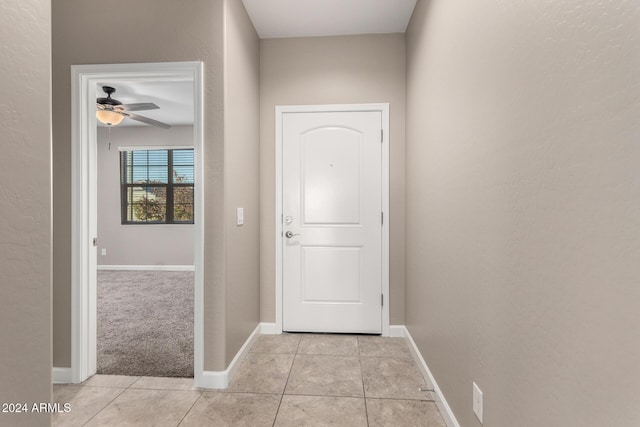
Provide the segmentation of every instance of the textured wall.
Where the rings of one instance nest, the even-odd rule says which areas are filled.
[[[108,7],[100,0],[68,0],[52,2],[53,94],[55,105],[53,112],[54,214],[54,366],[70,366],[71,322],[71,169],[70,66],[78,64],[127,63],[200,60],[204,62],[204,174],[205,232],[204,251],[205,365],[206,370],[225,370],[224,292],[223,217],[223,149],[222,8],[223,0],[192,0],[186,3],[167,0],[111,1]]]
[[[485,427],[640,426],[640,340],[640,185],[638,169],[640,162],[640,5],[636,2],[582,0],[549,2],[534,0],[503,1],[419,0],[407,34],[407,325],[463,427],[479,426],[472,412],[472,380],[484,391]]]
[[[225,88],[224,105],[225,173],[224,177],[225,213],[226,352],[227,363],[230,362],[259,322],[259,288],[260,248],[259,160],[259,39],[241,2],[236,0],[225,0],[224,19],[225,24],[224,57],[224,76]],[[236,226],[236,207],[244,207],[244,226]]]
[[[261,39],[260,114],[261,159],[260,163],[261,193],[261,319],[265,322],[275,322],[275,106],[281,105],[356,103],[390,103],[390,324],[404,324],[405,280],[404,250],[405,244],[404,210],[405,114],[405,39],[403,34],[280,39]]]
[[[120,126],[111,128],[111,150],[108,143],[108,128],[98,127],[98,182],[98,220],[97,224],[98,238],[98,265],[194,265],[195,226],[190,224],[166,225],[121,225],[120,158],[118,147],[122,146],[135,147],[148,145],[157,146],[193,146],[193,126],[174,126],[169,129],[164,129],[148,126]],[[100,255],[103,248],[107,250],[107,256]]]
[[[3,0],[0,6],[0,125],[2,153],[0,164],[0,344],[0,403],[24,403],[29,404],[50,402],[51,394],[51,146],[50,68],[51,64],[50,3],[43,0]],[[0,426],[46,426],[50,424],[50,414],[27,413],[11,414],[0,412]]]

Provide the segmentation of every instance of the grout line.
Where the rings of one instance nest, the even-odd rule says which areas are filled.
[[[435,399],[420,399],[404,397],[396,398],[398,397],[369,397],[366,399],[375,400],[380,400],[401,401],[406,401],[421,402],[425,402],[436,403]]]
[[[206,389],[202,392],[212,392],[226,394],[230,395],[237,394],[241,394],[262,395],[281,395],[285,393],[274,392],[254,391],[227,391],[224,389]]]
[[[302,393],[288,393],[287,396],[293,396],[314,397],[339,398],[345,398],[362,399],[365,397],[363,396],[346,395],[330,394],[322,394]]]
[[[360,337],[357,337],[356,344],[357,342],[358,362],[360,366],[361,375],[362,387],[363,398],[365,409],[365,416],[367,424],[368,427],[369,425],[369,420],[368,411],[367,398],[365,390],[364,379],[363,366],[362,368],[361,358],[362,356],[360,350]]]
[[[105,409],[111,405],[115,400],[125,392],[129,388],[123,388],[118,394],[103,407],[99,410],[86,421],[82,426],[86,425],[100,413]]]
[[[132,386],[138,382],[141,378],[141,376],[138,376],[127,388],[127,390],[132,388]]]
[[[287,378],[286,382],[281,394],[280,399],[273,422],[272,427],[274,427],[278,416],[279,412],[285,393],[291,374],[295,360],[297,356],[301,341],[302,341],[302,335],[301,335],[297,345]]]
[[[204,394],[204,392],[200,392],[200,395],[189,408],[185,413],[176,426],[179,427],[181,423],[182,424],[184,420],[190,412],[194,407],[199,400],[203,398]]]

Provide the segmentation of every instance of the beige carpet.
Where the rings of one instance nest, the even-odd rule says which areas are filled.
[[[108,374],[140,376],[193,377],[193,318],[194,272],[143,271],[98,271],[97,307],[97,374]]]

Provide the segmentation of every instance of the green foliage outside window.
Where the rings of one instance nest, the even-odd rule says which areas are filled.
[[[194,172],[193,149],[182,149],[178,150],[147,150],[125,151],[121,152],[122,224],[194,223]]]

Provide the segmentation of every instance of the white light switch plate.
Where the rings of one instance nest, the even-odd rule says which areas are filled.
[[[244,213],[243,208],[239,207],[241,208],[237,208],[237,225],[240,226],[244,224]]]

